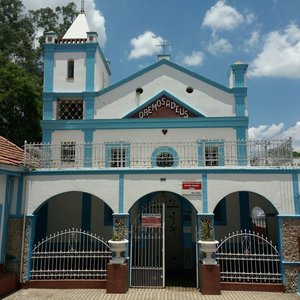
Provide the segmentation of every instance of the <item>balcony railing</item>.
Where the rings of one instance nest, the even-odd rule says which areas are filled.
[[[199,140],[195,142],[179,142],[151,143],[119,142],[89,143],[80,144],[75,142],[62,142],[59,144],[49,144],[45,143],[35,144],[29,144],[25,143],[25,148],[24,163],[27,167],[36,169],[45,168],[94,168],[98,169],[111,168],[167,168],[224,167],[246,166],[267,167],[290,166],[293,164],[292,158],[292,141],[290,138],[285,140],[234,141],[214,140]]]

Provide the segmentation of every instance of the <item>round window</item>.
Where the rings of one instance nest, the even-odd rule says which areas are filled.
[[[158,167],[170,167],[174,164],[174,160],[172,155],[168,152],[164,151],[165,152],[162,152],[157,156],[156,161]]]

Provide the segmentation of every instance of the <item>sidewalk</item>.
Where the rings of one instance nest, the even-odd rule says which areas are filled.
[[[240,292],[222,291],[222,295],[218,296],[203,296],[197,289],[191,288],[173,287],[169,287],[164,289],[130,289],[125,295],[115,294],[106,294],[106,289],[74,289],[70,290],[54,289],[23,289],[3,299],[6,300],[35,300],[48,299],[73,300],[77,299],[90,300],[96,299],[107,300],[160,300],[197,300],[195,299],[211,300],[215,299],[226,300],[300,300],[300,298],[295,294],[272,293],[266,292]]]

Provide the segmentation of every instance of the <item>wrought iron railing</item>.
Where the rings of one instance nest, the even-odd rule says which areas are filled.
[[[217,261],[220,265],[221,281],[223,282],[264,283],[281,283],[282,277],[280,270],[280,256],[276,247],[265,237],[259,233],[246,231],[234,232],[223,239],[217,249],[216,256]]]
[[[73,280],[77,279],[94,280],[105,280],[107,275],[107,264],[112,257],[112,253],[107,243],[101,238],[95,235],[80,229],[71,229],[69,230],[61,231],[47,237],[33,247],[31,258],[30,280],[54,280],[69,279]]]
[[[272,167],[285,166],[292,166],[292,141],[290,138],[285,140],[253,141],[233,141],[211,140],[201,140],[193,142],[159,142],[155,143],[117,142],[89,143],[80,144],[74,141],[68,142],[62,142],[58,144],[42,143],[25,144],[24,165],[30,168],[81,168],[85,167],[94,168],[137,168],[170,167],[175,168],[214,167],[243,166]]]

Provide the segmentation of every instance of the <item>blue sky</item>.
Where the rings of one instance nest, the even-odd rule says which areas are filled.
[[[166,39],[172,46],[167,49],[173,61],[208,78],[228,86],[227,72],[229,65],[238,60],[248,62],[248,89],[250,137],[267,139],[285,136],[292,136],[294,140],[294,147],[300,151],[300,0],[153,0],[85,0],[85,10],[91,30],[96,30],[105,55],[111,63],[111,84],[155,62],[157,53],[162,49],[156,46]],[[27,9],[35,9],[48,6],[53,7],[67,4],[69,0],[22,0]],[[81,0],[73,0],[80,7]]]

